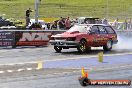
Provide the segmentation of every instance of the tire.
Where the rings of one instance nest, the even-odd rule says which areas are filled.
[[[106,44],[106,45],[103,46],[103,49],[106,51],[110,51],[112,49],[112,45],[113,45],[111,40],[108,40]]]
[[[60,53],[62,49],[62,47],[58,46],[54,46],[55,51],[58,53]]]
[[[83,53],[87,51],[86,42],[85,40],[81,40],[78,45],[77,48],[77,50],[81,53]]]

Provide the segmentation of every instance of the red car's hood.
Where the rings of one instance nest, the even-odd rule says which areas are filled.
[[[74,31],[76,32],[65,32],[61,34],[54,35],[51,37],[76,37],[78,35],[84,34],[86,33],[81,33],[78,31]]]

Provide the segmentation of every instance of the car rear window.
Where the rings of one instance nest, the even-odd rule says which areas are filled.
[[[110,34],[114,34],[115,32],[111,27],[107,26],[108,27],[105,27],[107,32]]]

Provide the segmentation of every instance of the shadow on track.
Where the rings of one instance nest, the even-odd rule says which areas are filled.
[[[63,51],[59,54],[64,55],[97,55],[99,52],[103,52],[105,54],[119,54],[128,53],[132,52],[132,50],[125,49],[124,51],[124,49],[120,50],[116,50],[114,49],[110,51],[105,51],[101,49],[93,49],[95,50],[91,50],[89,51],[84,53],[80,53],[77,51],[69,51],[71,50],[67,51]]]
[[[101,50],[91,50],[84,53],[80,53],[77,51],[69,51],[65,52],[67,51],[61,52],[62,55],[95,55],[99,53],[100,52],[109,53],[113,51],[109,51],[105,52],[104,51],[100,49]]]

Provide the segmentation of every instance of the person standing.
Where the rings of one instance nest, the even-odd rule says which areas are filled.
[[[129,17],[128,24],[128,28],[127,29],[131,30],[132,28],[132,19],[130,18]]]
[[[118,19],[119,21],[118,17],[113,23],[112,26],[116,28],[117,29],[119,29],[118,25],[119,27]]]
[[[124,24],[123,22],[124,26],[123,30],[127,30],[128,26],[127,19],[125,19]]]
[[[65,19],[61,17],[62,18],[58,21],[59,29],[61,30],[65,30]]]
[[[30,22],[30,14],[32,11],[30,7],[27,11],[26,9],[26,26],[28,26]]]
[[[65,21],[65,25],[67,30],[70,29],[71,25],[71,20],[70,22],[69,16]]]
[[[108,25],[108,21],[105,17],[102,21],[102,24]]]

